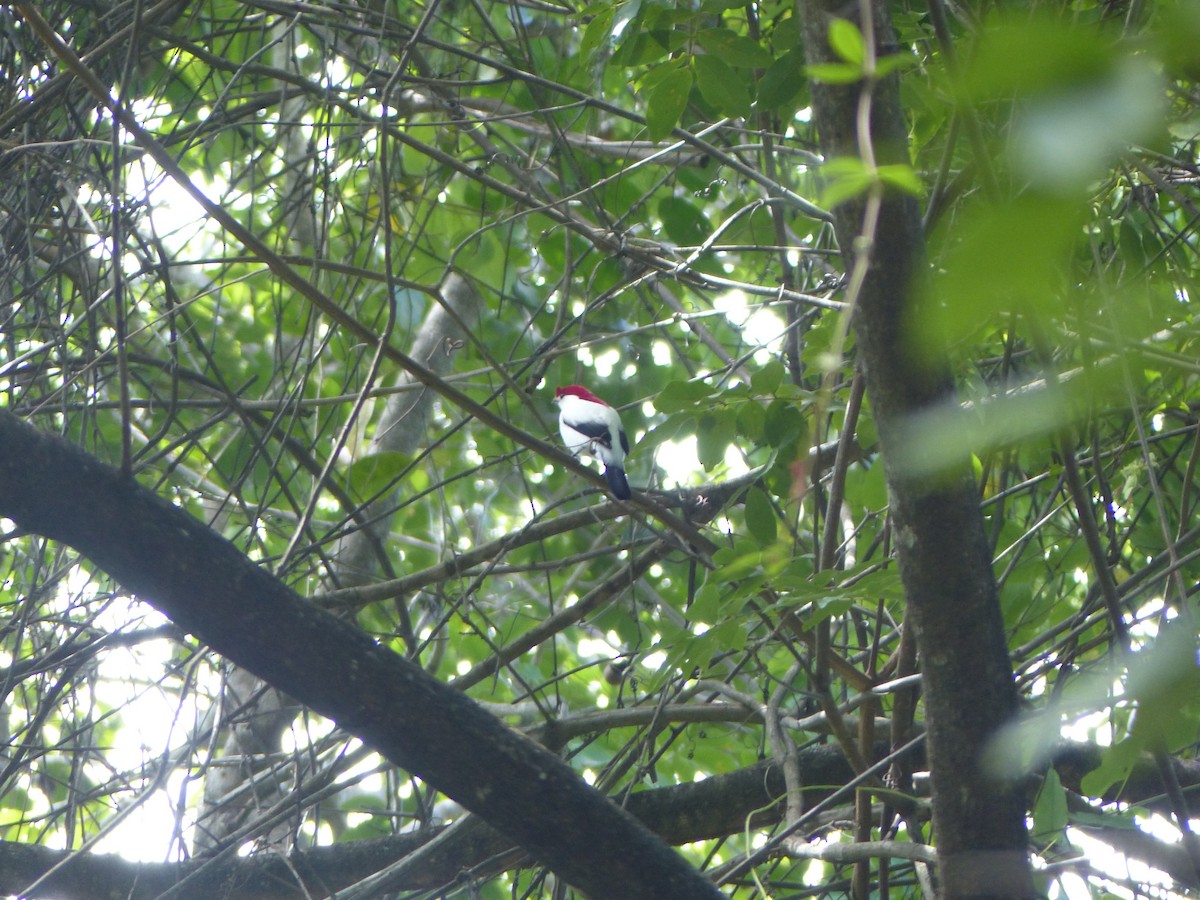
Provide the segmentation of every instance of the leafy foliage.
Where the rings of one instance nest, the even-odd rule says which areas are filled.
[[[870,760],[876,736],[862,718],[888,719],[896,745],[922,726],[900,642],[905,616],[870,408],[853,401],[856,354],[826,207],[880,190],[914,193],[926,207],[931,273],[905,339],[954,365],[965,403],[914,424],[905,458],[936,470],[953,447],[973,452],[1019,684],[1032,706],[1053,712],[1026,724],[1047,748],[1062,731],[1113,747],[1082,787],[1049,770],[1030,803],[1036,851],[1051,861],[1073,839],[1072,816],[1128,828],[1121,815],[1084,813],[1078,790],[1109,799],[1144,753],[1190,755],[1197,739],[1194,605],[1197,542],[1196,95],[1200,14],[1187,2],[1118,20],[1110,3],[960,17],[892,3],[900,46],[877,54],[859,22],[837,21],[828,37],[842,63],[806,66],[794,4],[654,3],[303,6],[284,16],[274,5],[208,0],[145,20],[141,5],[117,3],[104,17],[70,4],[43,3],[41,13],[175,160],[187,180],[267,244],[269,261],[201,215],[178,176],[161,170],[11,7],[0,11],[8,45],[0,62],[1,372],[4,405],[133,473],[291,583],[524,728],[589,719],[562,750],[584,776],[615,796],[722,774],[826,742]],[[121,809],[141,804],[166,840],[149,853],[185,855],[210,814],[198,791],[221,735],[253,711],[223,692],[222,664],[64,549],[6,528],[1,591],[4,703],[0,838],[76,849],[105,834],[105,847],[144,853]],[[621,410],[634,447],[630,480],[667,508],[681,490],[685,515],[592,515],[598,493],[564,462],[481,422],[439,390],[429,409],[388,427],[413,430],[411,450],[379,449],[381,415],[392,397],[423,391],[378,350],[410,350],[451,271],[466,277],[482,305],[439,347],[448,383],[532,441],[553,436],[552,387],[582,381]],[[301,710],[264,759],[274,779],[303,785],[290,832],[304,846],[412,831],[455,815],[426,789]],[[807,78],[872,88],[898,77],[909,120],[911,166],[816,156]],[[923,797],[814,815],[777,808],[806,837],[848,842],[852,835],[922,841]],[[784,843],[731,881],[738,897],[806,883],[840,894],[852,867],[793,854]],[[773,822],[686,849],[719,878],[784,828]],[[275,276],[271,262],[289,265],[376,341],[339,327]],[[376,519],[385,524],[367,574],[339,565],[341,542]],[[484,871],[482,896],[540,892],[545,873]],[[869,863],[870,880],[907,890],[918,869],[902,859]],[[1097,896],[1115,885],[1095,854],[1081,869]],[[265,815],[234,835],[244,845],[270,834]],[[372,584],[368,600],[347,597],[348,584]]]

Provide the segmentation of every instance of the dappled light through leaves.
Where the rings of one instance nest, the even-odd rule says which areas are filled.
[[[978,769],[1023,800],[1036,890],[1055,897],[1131,896],[1151,883],[1182,896],[1200,892],[1196,841],[1173,843],[1200,781],[1196,587],[1200,574],[1197,279],[1199,15],[1194,5],[1074,4],[1071,12],[986,16],[943,4],[880,4],[872,20],[832,18],[817,45],[793,3],[258,4],[13,4],[0,9],[0,411],[73,445],[211,529],[318,613],[335,617],[428,678],[547,751],[663,839],[662,857],[730,896],[931,896],[944,877],[938,777],[924,778],[938,664],[989,656],[983,645],[920,647],[909,560],[941,556],[952,573],[974,549],[1011,668],[1021,711],[962,709],[994,733]],[[14,482],[0,481],[0,893],[35,897],[152,896],[392,896],[567,897],[577,886],[507,827],[489,830],[466,810],[490,809],[488,791],[418,777],[362,735],[398,687],[379,683],[327,711],[264,681],[161,613],[86,551],[29,526]],[[575,460],[559,440],[554,390],[580,383],[619,410],[631,447],[624,464],[634,496],[617,503],[589,455]],[[967,499],[973,532],[932,539],[905,492]],[[409,738],[452,766],[475,748],[453,746],[454,721],[413,722]],[[264,635],[299,676],[325,668],[280,620]],[[554,833],[583,828],[549,798],[512,814]],[[574,874],[602,886],[622,844],[600,841]],[[819,133],[827,97],[844,98],[846,134]],[[79,514],[100,535],[121,517],[78,496]],[[1098,843],[1145,867],[1124,878],[1095,860]],[[892,394],[871,380],[890,361],[913,375]],[[888,332],[873,331],[880,296],[896,301]],[[29,464],[0,444],[3,477]],[[910,234],[895,233],[899,207],[914,211]],[[911,273],[881,289],[879,271]]]

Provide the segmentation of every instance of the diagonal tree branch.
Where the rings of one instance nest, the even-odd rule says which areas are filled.
[[[42,434],[6,411],[0,413],[0,513],[22,528],[74,547],[132,592],[217,651],[358,736],[392,760],[500,828],[567,881],[597,897],[695,898],[720,895],[710,883],[638,822],[587,785],[561,760],[346,622],[312,606],[209,529],[176,507],[65,441]]]

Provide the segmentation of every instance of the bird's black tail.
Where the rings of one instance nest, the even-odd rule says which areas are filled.
[[[632,493],[623,468],[616,466],[606,466],[605,471],[605,476],[612,492],[618,499],[626,500],[631,498]]]

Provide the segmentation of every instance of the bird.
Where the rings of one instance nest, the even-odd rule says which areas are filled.
[[[628,440],[616,410],[581,385],[569,385],[555,389],[555,402],[560,407],[559,428],[564,444],[573,455],[586,451],[601,461],[605,467],[605,477],[613,495],[619,499],[626,500],[633,496],[624,471],[624,460],[629,450]]]

